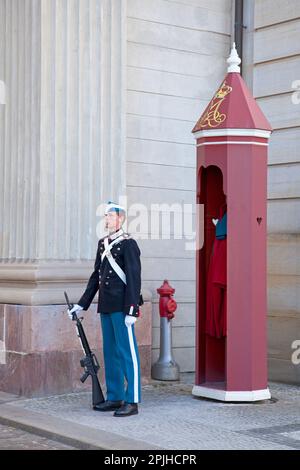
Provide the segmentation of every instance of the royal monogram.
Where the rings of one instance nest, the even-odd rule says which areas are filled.
[[[220,87],[211,101],[209,106],[207,110],[201,118],[196,125],[196,128],[210,127],[213,128],[217,127],[226,120],[226,114],[220,112],[220,107],[227,95],[232,92],[232,88],[226,84],[226,80],[225,79]]]

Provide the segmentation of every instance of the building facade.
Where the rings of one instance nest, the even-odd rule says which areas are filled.
[[[244,33],[245,39],[243,69],[244,77],[258,103],[274,129],[270,140],[268,174],[268,276],[269,376],[273,379],[295,383],[300,383],[300,370],[298,349],[300,342],[300,290],[299,286],[300,262],[300,201],[299,197],[300,179],[300,155],[299,151],[300,131],[300,101],[299,97],[300,81],[300,3],[293,0],[277,1],[257,0],[253,2],[245,2],[244,23],[248,26]]]
[[[178,306],[173,324],[174,355],[182,371],[194,371],[195,321],[195,251],[186,249],[186,238],[177,233],[176,223],[170,224],[171,240],[162,225],[145,224],[142,229],[132,223],[138,203],[151,210],[151,219],[172,217],[178,221],[186,204],[195,215],[196,163],[195,144],[191,131],[195,121],[204,109],[225,74],[226,62],[233,38],[235,1],[231,0],[40,0],[0,0],[0,79],[5,85],[5,104],[0,104],[0,337],[1,343],[0,388],[22,393],[39,394],[70,389],[76,381],[76,369],[57,380],[57,375],[77,361],[80,353],[74,331],[64,316],[63,291],[67,290],[75,303],[79,298],[93,266],[97,239],[101,235],[99,203],[127,197],[129,231],[138,239],[142,252],[144,311],[138,327],[145,378],[149,373],[151,363],[157,359],[159,350],[158,288],[166,278],[176,290],[175,296]],[[244,17],[243,76],[274,129],[270,142],[268,219],[269,237],[269,343],[270,377],[300,383],[300,367],[291,362],[292,346],[299,330],[299,200],[300,159],[296,144],[300,133],[300,106],[292,102],[292,83],[299,78],[300,9],[298,0],[271,1],[267,0],[244,0]],[[86,321],[93,346],[101,350],[100,330],[94,306]],[[30,376],[21,371],[38,367],[40,378],[30,392]]]

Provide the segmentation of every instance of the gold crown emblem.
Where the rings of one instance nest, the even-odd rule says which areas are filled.
[[[224,81],[217,92],[216,93],[215,98],[223,99],[221,98],[223,98],[232,91],[232,87],[226,85],[226,81]]]

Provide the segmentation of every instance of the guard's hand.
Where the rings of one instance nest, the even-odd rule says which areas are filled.
[[[77,304],[76,303],[70,311],[69,308],[67,312],[70,319],[73,320],[73,316],[72,313],[76,313],[84,309],[81,306]]]
[[[125,323],[126,327],[129,327],[135,323],[137,318],[133,316],[129,315],[126,315],[125,318]]]

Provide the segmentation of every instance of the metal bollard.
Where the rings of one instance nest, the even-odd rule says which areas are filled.
[[[172,329],[171,320],[174,316],[174,313],[177,308],[177,303],[172,297],[175,291],[175,289],[170,286],[167,280],[164,280],[163,285],[156,290],[160,295],[159,307],[160,319],[160,353],[158,361],[152,366],[151,373],[153,379],[171,381],[179,380],[179,366],[175,361],[172,354]]]

